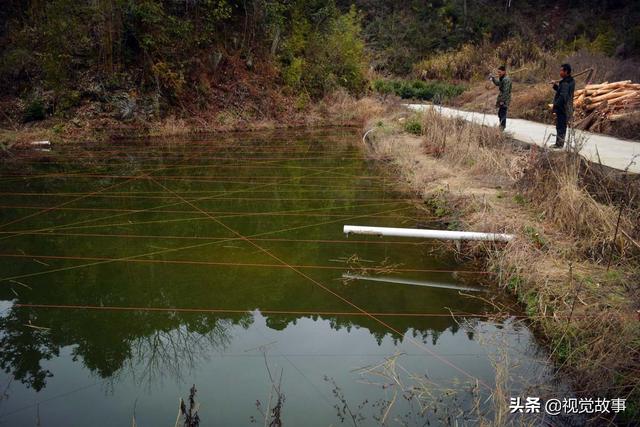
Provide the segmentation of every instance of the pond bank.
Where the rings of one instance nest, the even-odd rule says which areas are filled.
[[[640,379],[636,367],[640,358],[640,324],[637,311],[640,299],[635,285],[638,281],[638,194],[640,186],[639,178],[610,171],[594,170],[577,155],[570,153],[552,153],[519,145],[495,129],[443,117],[428,111],[421,113],[400,112],[370,121],[366,129],[374,129],[367,137],[368,152],[395,176],[403,188],[424,202],[425,208],[440,218],[440,227],[447,229],[517,234],[516,239],[508,244],[469,243],[460,248],[460,256],[479,261],[494,272],[496,284],[517,296],[549,351],[550,357],[572,383],[578,395],[588,397],[602,396],[627,398],[628,406],[623,422],[637,421]]]
[[[135,117],[126,121],[105,113],[86,117],[78,116],[68,118],[62,117],[52,117],[43,121],[23,124],[7,123],[5,127],[0,129],[0,154],[5,150],[34,141],[47,140],[58,143],[83,141],[102,142],[124,139],[154,137],[183,136],[222,132],[253,131],[264,131],[282,129],[308,129],[334,127],[360,127],[368,117],[385,113],[389,107],[369,97],[355,98],[345,92],[338,91],[317,102],[298,109],[290,107],[267,118],[258,118],[246,112],[232,110],[216,111],[203,111],[190,116],[169,115],[158,120],[151,120]]]

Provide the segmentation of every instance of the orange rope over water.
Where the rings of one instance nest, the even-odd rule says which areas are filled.
[[[353,308],[362,315],[372,319],[400,337],[406,337],[403,333],[381,319],[382,315],[377,316],[371,313],[302,271],[305,266],[298,266],[290,264],[263,247],[250,238],[273,233],[269,232],[247,237],[204,210],[174,191],[170,189],[148,174],[143,176],[173,195],[200,212],[227,230],[235,236],[234,240],[240,240],[244,241],[277,262],[277,264],[269,264],[269,266],[276,266],[289,269]],[[0,282],[25,277],[31,277],[43,274],[100,264],[144,257],[186,249],[182,248],[161,250],[152,253],[116,259],[101,260],[79,266],[66,267],[9,278],[0,279]],[[489,390],[492,390],[486,383],[432,350],[423,343],[408,335],[407,339],[448,366],[467,377],[472,379]],[[79,198],[78,200],[100,193],[121,184],[112,185]],[[44,210],[9,223],[1,224],[0,229],[8,225],[48,211]],[[186,248],[201,247],[215,243],[224,242],[225,240],[214,241],[191,246]],[[76,201],[75,199],[58,206],[65,206]],[[304,228],[305,226],[292,227],[288,230]],[[353,218],[366,217],[371,215],[360,215]],[[141,179],[140,175],[131,179]],[[321,173],[329,172],[324,168]],[[408,206],[397,211],[410,208],[411,207]],[[158,179],[165,179],[163,176]]]
[[[65,159],[73,157],[73,161],[109,161],[113,159],[120,160],[125,160],[133,162],[141,160],[155,160],[159,161],[168,160],[177,160],[186,156],[188,152],[163,151],[156,155],[151,155],[147,152],[143,151],[91,151],[90,154],[82,150],[71,150],[69,151],[63,151],[53,152],[53,156]],[[343,152],[333,152],[326,155],[320,155],[314,156],[317,152],[287,151],[280,151],[275,154],[282,154],[280,157],[259,157],[255,160],[283,161],[312,160],[360,160],[364,157],[353,153]],[[205,155],[197,157],[200,160],[215,160],[219,159],[234,160],[244,160],[244,157],[233,157],[234,155],[243,156],[274,154],[274,153],[265,150],[263,151],[221,152],[217,150],[218,156],[209,156]],[[38,162],[40,153],[29,152],[29,155],[20,155],[12,157],[13,160],[28,162]],[[46,161],[50,161],[50,155],[52,152],[48,152],[42,157],[47,157]]]
[[[278,201],[299,201],[322,202],[326,201],[371,202],[410,202],[414,200],[410,198],[343,198],[338,197],[332,198],[308,198],[300,197],[296,198],[278,197]],[[176,199],[176,197],[170,196],[151,196],[129,195],[99,194],[92,197],[105,198],[146,199]],[[31,197],[36,196],[67,197],[72,197],[75,195],[71,193],[4,193],[0,192],[0,195],[11,196],[27,196]],[[273,202],[273,197],[221,197],[216,200],[233,201],[266,201]],[[44,206],[24,206],[2,205],[0,208],[21,208],[25,209],[36,208],[41,208]]]
[[[182,177],[175,175],[177,176],[163,176],[161,180],[170,181],[177,181],[181,183],[187,180],[191,182],[213,184],[225,184],[248,185],[265,185],[279,182],[276,180],[267,182],[259,181],[252,181],[250,176],[245,178],[249,181],[218,180],[220,179],[208,179],[205,174],[198,179],[195,177]],[[309,188],[332,189],[342,189],[345,187],[339,186],[332,187],[325,184],[288,183],[290,184],[280,184],[287,186],[294,186],[297,188]],[[110,178],[127,180],[127,181],[112,185],[106,189],[120,185],[121,185],[134,179],[149,179],[145,176],[131,176],[111,175]],[[349,187],[350,189],[357,190],[366,189],[369,187]],[[295,177],[291,179],[303,179],[307,176]],[[89,192],[89,196],[96,195]],[[337,178],[335,177],[322,177],[325,178]],[[48,178],[50,176],[43,176]]]
[[[210,216],[211,219],[231,232],[236,235],[242,240],[248,243],[296,273],[352,307],[366,316],[382,325],[400,337],[406,336],[402,332],[375,316],[368,312],[345,297],[332,290],[328,287],[304,273],[298,268],[289,264],[279,257],[225,224],[217,218]],[[423,344],[410,336],[409,340],[442,362],[471,379],[482,385],[489,390],[492,389],[487,384],[447,359],[441,356]],[[178,197],[182,197],[154,179],[151,180],[167,191],[172,193]],[[195,209],[200,210],[198,206],[190,202],[183,198],[184,201]],[[204,210],[203,214],[209,216]]]
[[[213,215],[230,217],[255,216],[304,216],[327,217],[349,217],[349,214],[337,214],[313,213],[313,209],[303,210],[291,211],[275,211],[255,212],[233,211],[206,211]],[[80,208],[58,207],[52,207],[51,211],[98,212],[111,212],[140,213],[145,210],[135,209],[105,208]],[[169,210],[155,209],[151,212],[156,213],[189,214],[200,213],[196,210]],[[43,208],[38,206],[0,205],[0,209],[38,209]],[[381,218],[388,217],[394,218],[415,219],[410,217],[394,215],[377,217]],[[349,208],[354,206],[345,206],[343,207],[334,207],[332,209]],[[392,204],[396,202],[392,200],[382,204]],[[217,200],[225,200],[221,198]]]
[[[199,144],[190,142],[189,146],[185,146],[183,150],[170,150],[166,147],[156,145],[148,147],[134,147],[130,145],[110,145],[108,149],[97,147],[70,147],[66,146],[64,150],[53,152],[56,154],[69,155],[80,153],[87,155],[106,154],[112,154],[135,155],[139,153],[149,155],[149,149],[156,149],[158,154],[179,155],[193,151],[194,148],[199,149],[198,145],[204,145],[208,148],[214,148],[216,153],[223,154],[298,154],[302,155],[319,154],[330,156],[355,155],[359,154],[357,148],[351,147],[345,147],[341,149],[330,150],[325,147],[313,147],[316,149],[310,149],[310,147],[294,149],[290,146],[265,146],[258,150],[259,147],[248,147],[251,149],[240,149],[231,147],[228,145],[218,145],[205,143]],[[30,152],[24,152],[29,154],[20,157],[27,158],[34,153]]]
[[[112,260],[97,261],[81,265],[64,267],[33,273],[26,274],[10,277],[1,278],[0,282],[20,279],[76,269],[89,267],[113,262],[152,256],[185,250],[205,247],[220,243],[235,241],[239,240],[238,236],[226,239],[206,242],[177,248],[165,249],[142,254],[119,258]],[[340,222],[342,222],[346,219],[339,219],[298,226],[277,230],[260,233],[250,236],[253,237],[262,237],[268,235],[281,233]],[[410,205],[406,207],[388,210],[378,213],[391,213],[409,209]],[[373,214],[365,214],[363,215],[356,215],[346,220],[369,217]]]
[[[346,265],[343,267],[338,266],[279,264],[255,263],[227,262],[187,260],[132,259],[127,259],[108,257],[87,256],[57,255],[21,254],[4,253],[0,253],[0,257],[11,258],[22,258],[45,259],[100,261],[126,262],[160,264],[174,264],[218,266],[253,267],[276,268],[291,268],[329,270],[349,270],[350,266]],[[459,270],[431,269],[392,268],[396,272],[446,273],[485,274],[494,274],[493,272],[487,271]],[[382,267],[367,267],[365,270],[375,272],[385,271],[389,269]],[[239,237],[233,240],[245,240]]]
[[[240,167],[247,170],[251,170],[255,169],[260,170],[280,170],[284,169],[301,170],[326,170],[341,169],[346,171],[353,170],[355,167],[345,166],[339,166],[335,167],[327,166],[302,166],[280,165],[274,165],[275,160],[266,160],[262,162],[256,160],[254,165],[248,166],[233,164],[223,164],[217,165],[213,164],[191,165],[186,165],[182,166],[176,165],[163,165],[162,170],[167,169],[175,170],[196,169],[207,169],[211,168],[222,169],[236,169]],[[129,167],[133,164],[138,167],[154,166],[154,163],[138,163],[124,162],[115,164],[111,163],[102,166],[118,167],[123,166]],[[59,162],[49,162],[42,161],[38,162],[28,162],[31,164],[39,165],[46,164],[59,165]],[[346,174],[342,173],[341,176],[353,176],[353,174]],[[339,171],[333,173],[340,175]],[[261,165],[268,163],[270,165]],[[102,165],[93,165],[97,167]],[[379,178],[370,178],[374,180]],[[155,168],[151,168],[153,171]],[[68,175],[74,175],[73,173]]]
[[[197,240],[228,240],[228,238],[216,236],[182,236],[160,235],[150,235],[107,233],[75,233],[53,232],[34,232],[23,234],[28,235],[62,236],[83,237],[127,238],[160,239]],[[418,246],[427,244],[425,242],[407,241],[368,240],[362,240],[346,239],[342,240],[334,239],[299,239],[277,238],[255,238],[252,240],[271,242],[304,243],[352,244],[356,244],[409,245]],[[15,231],[0,232],[0,234],[11,234]],[[200,220],[205,218],[198,217]]]
[[[380,188],[344,186],[343,185],[335,187],[325,186],[326,190],[335,191],[343,191],[371,192],[389,194],[391,195],[399,193],[397,190],[389,189],[381,190]],[[135,197],[138,195],[151,195],[166,194],[166,192],[154,191],[123,191],[105,192],[100,194],[101,196],[106,195],[112,196]],[[49,195],[72,196],[86,195],[88,193],[79,191],[77,192],[43,193],[29,192],[10,192],[0,193],[0,195],[23,195],[27,196],[34,195],[40,195],[45,196]],[[219,190],[180,190],[180,194],[184,195],[199,194],[206,194],[213,195],[217,193],[225,193],[229,190]],[[320,193],[316,189],[281,189],[277,189],[278,194],[295,192],[295,194],[311,192],[315,194]],[[263,194],[273,194],[274,190],[249,190],[250,193]],[[173,196],[163,196],[157,196],[163,198],[173,198]],[[388,198],[393,200],[393,197]]]
[[[160,172],[158,171],[170,169],[173,166],[162,165],[160,168],[146,172],[140,175],[130,177],[124,181],[107,186],[95,191],[86,194],[68,201],[55,206],[59,208],[90,197],[92,196],[117,187],[134,180],[145,178],[149,177],[151,173]],[[51,207],[43,210],[39,211],[11,221],[0,224],[0,229],[2,229],[9,225],[18,224],[16,223],[22,222],[27,219],[35,217],[51,211]],[[200,152],[194,152],[193,155],[184,159],[186,161],[198,155],[203,154]]]
[[[243,314],[252,312],[254,310],[242,309],[204,308],[150,307],[120,306],[75,305],[61,304],[31,304],[15,303],[14,307],[27,308],[60,309],[81,310],[116,311],[171,312],[200,313],[220,313]],[[316,311],[294,310],[280,310],[256,309],[262,314],[285,315],[352,316],[368,316],[360,311],[344,312],[346,311]],[[372,315],[394,317],[453,317],[457,316],[474,317],[492,317],[492,315],[484,314],[462,313],[404,313],[382,312],[371,312]]]
[[[78,221],[68,224],[63,224],[58,226],[45,228],[19,231],[14,234],[6,236],[0,238],[2,240],[21,235],[24,233],[36,231],[46,231],[54,229],[58,229],[74,225],[97,221],[104,219],[109,219],[134,213],[149,212],[153,212],[157,209],[184,204],[183,203],[185,202],[180,201],[149,208],[141,209],[134,212],[127,212],[104,217]],[[224,193],[221,193],[210,196],[206,196],[195,199],[197,200],[210,200],[229,195],[250,191],[256,188],[264,188],[275,185],[286,185],[277,181],[268,183],[249,189],[230,190]],[[326,172],[315,172],[304,176],[309,177],[322,174]],[[76,201],[79,199],[75,199],[64,204],[65,205]],[[4,225],[10,223],[5,223],[0,226],[0,230]],[[296,178],[292,178],[286,181],[288,181]],[[59,208],[62,205],[58,205]]]
[[[140,221],[134,222],[130,221],[119,223],[102,224],[92,225],[80,225],[82,224],[134,214],[145,213],[157,213],[159,208],[182,204],[182,201],[165,205],[116,214],[103,217],[87,219],[47,228],[32,230],[17,230],[11,235],[0,238],[1,240],[19,235],[24,235],[31,234],[35,232],[49,232],[55,230],[62,230],[113,227],[118,226],[128,226],[141,224],[181,222],[188,221],[195,221],[208,218],[205,216],[192,217],[176,219],[169,219],[150,221]],[[307,213],[337,209],[341,209],[345,207],[322,207],[324,208],[275,211],[264,213],[267,214],[291,214],[303,212]],[[254,216],[262,216],[262,213],[248,212],[241,212],[240,214],[230,213],[226,213],[217,217],[221,218],[245,217]],[[384,202],[384,203],[353,205],[347,207],[352,208],[356,208],[380,206],[387,206],[391,204],[396,204],[393,202]],[[382,215],[392,211],[383,211],[366,215],[374,218],[378,218]],[[210,197],[205,197],[195,200],[211,200],[216,198],[215,195]],[[408,218],[401,215],[395,215],[394,218]],[[0,231],[0,234],[8,233]],[[190,213],[188,210],[183,213]],[[392,217],[389,214],[385,216]]]
[[[337,157],[326,156],[304,157],[305,156],[289,157],[241,157],[219,156],[198,156],[198,160],[210,160],[217,161],[222,160],[232,162],[263,162],[306,161],[329,160],[361,160],[362,156],[353,157],[335,156]],[[113,160],[124,160],[124,164],[132,163],[143,164],[139,161],[152,160],[173,160],[164,156],[153,156],[131,157],[124,153],[124,157],[104,156],[91,156],[83,157],[79,156],[76,160],[85,160],[94,161],[107,160],[110,164],[117,165]],[[13,159],[18,160],[26,159],[21,164],[59,164],[59,162],[52,160],[44,160],[34,159],[30,156],[28,157],[17,157]],[[183,160],[176,156],[178,160]],[[303,166],[293,166],[299,168]]]
[[[11,181],[21,177],[27,179],[45,177],[88,177],[115,178],[122,177],[124,175],[92,174],[80,172],[53,172],[55,173],[37,174],[10,174],[0,179],[0,181]],[[147,172],[152,173],[161,170],[168,170],[183,169],[199,167],[212,167],[212,165],[202,165],[198,166],[190,165],[184,165],[180,166],[182,162],[189,160],[194,157],[202,158],[202,152],[198,152],[196,153],[184,158],[181,163],[165,164],[158,168],[143,169],[138,172],[145,173]],[[38,161],[36,162],[29,162],[37,165],[40,164],[60,164],[59,162],[45,161]],[[271,164],[276,161],[271,160],[266,160],[262,161],[256,161],[257,164]],[[112,163],[108,165],[113,167],[120,166],[130,166],[131,163],[126,163],[114,164]],[[214,149],[205,150],[204,153],[216,151],[215,147]],[[136,166],[145,166],[140,164],[136,164]],[[129,176],[124,176],[126,178],[131,178],[130,174]]]
[[[186,155],[194,150],[200,151],[202,148],[195,145],[191,145],[185,150],[169,150],[164,147],[145,147],[138,149],[133,149],[129,146],[116,147],[110,150],[102,149],[95,149],[95,147],[88,147],[73,149],[56,150],[44,153],[29,151],[17,152],[13,158],[22,159],[30,159],[42,155],[46,157],[53,156],[76,156],[82,159],[109,158],[115,155],[128,156],[143,156],[147,158],[164,158],[160,156],[173,156],[177,157]],[[273,156],[281,155],[296,156],[314,156],[314,158],[325,158],[329,159],[333,157],[344,158],[351,156],[357,159],[363,156],[355,149],[325,150],[320,147],[316,150],[302,149],[283,149],[283,147],[266,147],[260,150],[252,149],[248,150],[244,149],[236,150],[231,149],[226,145],[219,146],[207,144],[205,153],[216,153],[216,157],[228,155],[258,155],[267,154]],[[157,151],[149,151],[149,148],[156,149]],[[201,156],[205,159],[212,158],[207,156]]]
[[[85,310],[108,311],[126,311],[159,312],[229,314],[244,314],[258,311],[264,315],[289,315],[312,316],[369,316],[361,311],[333,311],[311,310],[291,310],[249,309],[209,308],[187,307],[161,307],[115,306],[104,306],[81,304],[56,304],[16,303],[12,305],[17,308],[52,309]],[[567,315],[533,315],[503,314],[459,312],[435,313],[400,312],[369,312],[370,315],[386,317],[407,317],[430,318],[453,318],[460,317],[493,319],[508,318],[530,320],[546,318],[565,319],[571,316]],[[593,315],[585,314],[574,314],[570,318],[593,318]],[[634,318],[633,314],[624,317]]]
[[[35,174],[9,174],[4,176],[2,180],[16,180],[20,178],[30,179],[37,178],[98,178],[119,179],[146,178],[146,175],[132,175],[97,173],[92,173],[78,172],[76,173],[59,173]],[[172,175],[164,175],[157,177],[166,180],[180,180],[187,179],[202,182],[208,182],[233,183],[233,180],[241,178],[254,180],[255,179],[281,179],[277,176],[261,175],[244,175],[240,176],[222,175],[181,175],[176,174]],[[336,176],[329,176],[323,177],[320,179],[335,180],[347,178],[354,179],[363,179],[376,181],[380,179],[366,175],[357,175],[343,174]],[[300,168],[307,170],[326,170],[321,168]]]

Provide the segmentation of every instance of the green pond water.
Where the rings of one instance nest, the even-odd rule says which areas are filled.
[[[529,381],[547,373],[530,330],[512,318],[499,321],[486,317],[494,309],[483,300],[491,294],[470,289],[480,274],[466,274],[464,284],[454,271],[462,269],[451,257],[438,255],[432,244],[415,240],[342,235],[344,224],[403,227],[429,225],[428,214],[417,209],[374,164],[364,159],[359,135],[347,130],[306,133],[246,134],[185,140],[123,141],[108,145],[80,144],[53,147],[52,151],[24,151],[3,159],[0,168],[0,424],[15,426],[98,426],[131,425],[134,415],[138,426],[174,425],[180,397],[186,398],[192,384],[196,384],[201,425],[240,426],[265,424],[256,403],[264,410],[273,394],[270,373],[285,397],[281,415],[285,426],[340,426],[344,399],[360,425],[376,425],[399,387],[388,386],[393,380],[377,373],[394,369],[405,387],[385,418],[390,426],[407,419],[407,425],[440,424],[446,412],[462,420],[479,395],[484,403],[495,383],[494,359],[510,359],[510,390],[516,396]],[[422,396],[400,397],[414,385],[429,391]],[[344,425],[354,425],[348,414]]]

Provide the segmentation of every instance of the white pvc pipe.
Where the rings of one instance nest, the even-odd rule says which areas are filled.
[[[368,134],[374,130],[376,129],[374,128],[372,128],[365,132],[365,134],[363,136],[362,140],[365,145],[366,145],[366,138]]]
[[[408,237],[430,239],[453,240],[499,241],[507,242],[513,239],[514,235],[498,233],[468,232],[462,231],[435,230],[423,229],[396,228],[382,227],[359,226],[345,225],[343,229],[344,233],[348,235],[353,234],[400,237]]]
[[[407,285],[456,290],[478,292],[483,291],[483,289],[452,284],[423,281],[382,276],[372,276],[358,275],[346,273],[343,273],[341,278],[353,280],[360,280]]]
[[[37,146],[46,146],[50,145],[50,141],[46,140],[44,141],[36,141],[30,142],[30,145]]]

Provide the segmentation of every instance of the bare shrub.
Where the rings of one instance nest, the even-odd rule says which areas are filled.
[[[594,68],[593,82],[616,81],[625,80],[640,81],[640,63],[633,59],[623,60],[617,59],[598,52],[582,49],[563,58],[563,62],[567,62],[571,63],[575,73],[576,73],[588,68]],[[557,67],[552,67],[549,71],[555,76],[558,72]],[[559,65],[559,62],[554,63]]]
[[[482,56],[479,48],[471,44],[466,44],[457,50],[439,54],[420,62],[414,67],[416,72],[421,78],[426,79],[451,80],[451,79],[462,80],[470,80],[477,75],[479,65],[482,63]]]
[[[585,188],[582,182],[580,167],[582,161],[576,154],[566,153],[554,155],[543,153],[529,166],[518,186],[559,229],[573,237],[580,250],[598,259],[606,257],[606,249],[611,247],[611,243],[623,253],[629,241],[618,234],[617,241],[613,242],[619,212],[615,206],[597,201]],[[621,217],[620,228],[630,230],[631,226],[627,216]]]
[[[430,188],[430,182],[450,175],[449,169],[442,165],[438,165],[421,155],[423,152],[422,139],[416,136],[395,133],[394,129],[386,127],[376,127],[372,135],[374,142],[371,147],[371,155],[378,159],[387,161],[389,166],[400,176],[404,186],[423,197]]]
[[[539,81],[540,70],[544,70],[552,60],[553,56],[539,47],[536,43],[519,37],[514,37],[496,45],[484,40],[480,45],[465,44],[457,50],[437,54],[415,65],[414,72],[424,79],[452,80],[470,80],[484,77],[495,68],[501,65],[505,65],[514,70],[519,70],[516,78],[520,81]]]
[[[180,118],[176,118],[173,114],[163,120],[154,124],[149,131],[150,135],[154,136],[159,135],[165,136],[180,135],[184,135],[193,132],[193,127],[188,124],[185,119]]]
[[[550,85],[543,83],[527,85],[515,91],[509,109],[509,114],[515,117],[524,119],[544,122],[549,123],[553,123],[553,115],[548,105],[553,98],[553,93]]]

